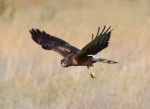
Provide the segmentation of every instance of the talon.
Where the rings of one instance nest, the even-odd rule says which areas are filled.
[[[96,76],[92,69],[92,67],[88,67],[89,69],[89,75],[93,78],[97,77]]]
[[[90,76],[93,78],[97,77],[95,75],[95,73],[91,73],[90,71]]]

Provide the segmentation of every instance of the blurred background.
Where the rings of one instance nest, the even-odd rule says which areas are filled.
[[[150,109],[150,60],[149,56],[150,52],[150,0],[83,0],[85,1],[77,0],[0,0],[0,108],[3,109]],[[120,62],[116,65],[111,65],[99,63],[95,64],[94,71],[96,74],[96,78],[92,79],[89,75],[86,67],[78,67],[62,68],[60,62],[62,58],[60,55],[52,51],[48,51],[44,50],[32,40],[29,31],[32,28],[37,28],[51,34],[63,39],[73,45],[81,49],[84,46],[91,40],[92,33],[96,35],[98,26],[102,27],[105,25],[112,26],[113,30],[110,42],[109,47],[97,55],[101,57],[118,61]]]

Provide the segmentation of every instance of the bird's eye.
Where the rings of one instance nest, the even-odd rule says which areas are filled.
[[[62,67],[66,67],[70,66],[70,63],[67,59],[63,59],[62,61],[61,59],[61,63]]]
[[[66,62],[64,62],[60,64],[64,67],[65,67],[69,64]]]
[[[67,63],[67,62],[65,62],[64,64],[66,67]]]

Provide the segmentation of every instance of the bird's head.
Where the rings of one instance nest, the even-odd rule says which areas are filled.
[[[69,62],[68,58],[65,58],[61,60],[61,63],[62,67],[69,67],[70,65],[70,60]]]

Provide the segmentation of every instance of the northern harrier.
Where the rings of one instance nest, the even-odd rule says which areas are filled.
[[[97,57],[94,55],[96,54],[108,46],[110,37],[111,35],[111,31],[113,30],[110,30],[111,26],[107,29],[106,30],[106,26],[105,25],[100,34],[100,26],[98,29],[97,35],[96,35],[94,39],[93,40],[94,35],[92,33],[92,38],[91,42],[90,42],[84,47],[81,50],[75,47],[61,39],[46,33],[45,31],[41,31],[38,29],[31,29],[30,32],[32,36],[32,38],[37,44],[41,45],[43,49],[49,50],[53,50],[58,53],[64,57],[61,61],[61,65],[64,67],[77,66],[87,66],[89,70],[89,73],[92,78],[95,78],[95,74],[92,69],[93,63],[100,62],[111,64],[119,63],[117,62]]]

